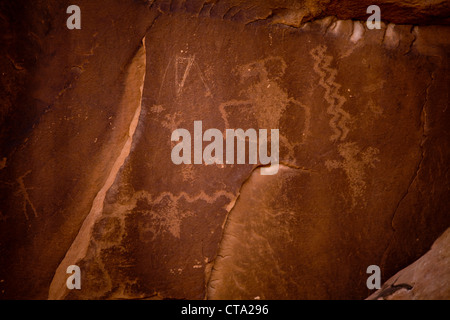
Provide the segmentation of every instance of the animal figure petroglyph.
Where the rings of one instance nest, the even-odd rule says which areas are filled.
[[[207,92],[207,96],[211,96],[211,91],[209,87],[201,69],[196,61],[195,55],[190,56],[176,56],[175,61],[175,71],[176,93],[178,97],[183,91],[184,86],[185,88],[186,81],[193,68],[195,68]]]

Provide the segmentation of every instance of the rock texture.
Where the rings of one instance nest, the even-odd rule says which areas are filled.
[[[3,91],[0,158],[5,159],[0,174],[0,197],[2,221],[0,225],[0,267],[1,291],[4,298],[46,298],[55,271],[74,239],[91,208],[94,198],[105,182],[127,139],[130,125],[137,107],[124,101],[127,70],[148,27],[150,16],[134,1],[94,4],[89,1],[82,3],[83,29],[74,31],[66,29],[66,3],[59,1],[37,1],[30,5],[26,0],[1,3],[5,46],[2,45],[2,81],[6,82]],[[126,33],[119,32],[126,25]]]
[[[312,1],[81,1],[82,30],[68,30],[65,26],[67,3],[59,1],[35,1],[31,6],[22,1],[0,3],[0,20],[3,31],[0,61],[2,73],[0,125],[0,299],[162,299],[365,299],[370,293],[365,285],[367,265],[380,265],[384,280],[419,258],[450,225],[448,199],[450,195],[449,78],[449,1],[441,1]],[[174,165],[171,160],[171,133],[180,127],[192,131],[195,120],[202,120],[204,129],[280,129],[280,169],[278,175],[260,176],[261,165]],[[367,30],[365,23],[369,4],[381,5],[383,22],[381,30]],[[67,290],[65,269],[75,263],[82,270],[82,290]],[[428,298],[424,288],[419,298]]]
[[[433,245],[430,251],[411,265],[399,272],[385,283],[382,288],[368,298],[370,300],[450,300],[450,255],[449,251],[450,245],[450,229],[448,229]]]

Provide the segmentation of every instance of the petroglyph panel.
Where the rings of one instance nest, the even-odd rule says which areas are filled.
[[[106,197],[101,219],[96,222],[92,239],[85,257],[80,260],[87,278],[104,283],[103,289],[87,287],[83,292],[69,292],[66,298],[141,298],[157,296],[176,298],[283,298],[341,298],[351,292],[352,298],[366,295],[365,278],[353,278],[353,274],[362,274],[367,266],[376,262],[389,264],[385,252],[390,240],[392,215],[421,158],[422,120],[426,92],[417,89],[429,85],[431,65],[421,56],[397,54],[379,43],[385,30],[377,31],[369,37],[348,22],[335,21],[331,28],[326,21],[311,23],[308,32],[278,28],[243,27],[229,21],[202,20],[202,28],[221,37],[207,42],[208,34],[197,30],[198,21],[189,17],[180,18],[168,33],[161,32],[169,18],[161,17],[146,36],[147,69],[143,95],[143,110],[133,143],[132,152]],[[193,122],[201,119],[204,128],[218,128],[222,131],[232,128],[279,129],[281,172],[274,177],[261,177],[253,165],[174,165],[169,158],[174,144],[169,138],[178,127],[193,131]],[[374,75],[372,70],[382,70],[391,76]],[[391,141],[402,144],[402,150],[392,147]],[[182,30],[186,36],[180,42],[177,30]],[[411,77],[418,78],[415,83],[406,80]]]
[[[66,7],[58,1],[33,2],[27,12],[34,22],[30,27],[13,25],[22,19],[22,0],[0,4],[1,27],[7,30],[0,53],[2,103],[0,113],[0,298],[101,299],[364,299],[370,294],[366,286],[366,266],[380,265],[384,281],[425,253],[449,224],[450,157],[449,63],[449,26],[423,26],[428,23],[448,23],[448,11],[439,0],[430,5],[405,6],[405,1],[386,2],[381,30],[368,30],[364,21],[368,1],[190,1],[78,1],[83,11],[83,29],[68,33],[54,26],[64,25]],[[203,129],[279,129],[281,167],[275,176],[263,176],[259,164],[173,164],[171,133],[182,127],[192,134],[195,121],[202,121]],[[67,290],[67,265],[77,265],[81,268],[82,290]],[[16,12],[10,18],[3,10]]]

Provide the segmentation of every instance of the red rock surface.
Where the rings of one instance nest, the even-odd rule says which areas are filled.
[[[423,255],[449,225],[449,83],[449,1],[436,0],[426,5],[419,1],[369,1],[382,7],[382,30],[368,30],[365,25],[367,1],[81,1],[82,30],[67,30],[67,4],[59,1],[7,2],[0,3],[1,42],[0,169],[0,297],[4,299],[150,299],[154,298],[199,299],[364,299],[372,293],[366,287],[368,265],[380,265],[384,281]],[[194,121],[202,120],[204,129],[280,129],[280,169],[277,175],[261,176],[257,165],[174,165],[171,160],[171,133],[179,127],[192,131]],[[75,263],[82,270],[82,291],[66,289],[66,268]],[[424,288],[419,298],[428,298]]]
[[[450,297],[450,256],[449,252],[450,244],[450,229],[448,229],[433,245],[429,252],[412,264],[399,272],[386,282],[383,287],[368,298],[370,300],[448,300]]]

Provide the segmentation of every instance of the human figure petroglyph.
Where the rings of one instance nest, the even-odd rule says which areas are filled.
[[[327,160],[325,164],[328,170],[339,169],[343,169],[347,177],[352,195],[352,206],[355,207],[358,201],[363,197],[366,187],[366,183],[364,179],[366,175],[366,168],[375,168],[375,163],[380,161],[376,156],[379,152],[378,148],[369,147],[363,151],[353,142],[349,142],[338,145],[339,154],[343,157],[343,161]]]
[[[249,63],[238,67],[236,70],[240,78],[241,85],[248,84],[247,89],[243,90],[244,99],[235,99],[227,101],[219,105],[219,110],[225,125],[225,129],[230,128],[229,117],[227,110],[234,108],[240,108],[241,111],[256,119],[259,128],[280,128],[280,121],[289,104],[304,110],[305,118],[301,133],[298,135],[302,138],[302,142],[295,142],[289,141],[280,131],[280,140],[288,150],[287,159],[293,159],[294,155],[294,149],[302,144],[310,133],[310,126],[311,114],[310,107],[303,104],[292,97],[281,87],[280,82],[286,71],[287,65],[283,58],[279,57],[268,57],[268,58]]]
[[[347,100],[343,95],[339,92],[342,86],[336,81],[338,70],[331,67],[333,61],[333,57],[326,54],[327,46],[321,45],[309,51],[314,61],[314,69],[319,77],[319,84],[325,91],[324,97],[328,105],[327,111],[332,117],[329,123],[333,133],[329,140],[336,142],[340,141],[337,147],[340,155],[343,159],[341,161],[335,160],[328,160],[324,163],[328,170],[338,169],[342,169],[346,174],[352,198],[352,206],[355,207],[362,198],[366,189],[366,183],[365,179],[366,173],[366,168],[375,168],[375,162],[380,161],[376,156],[379,152],[378,148],[369,147],[362,151],[360,147],[354,142],[344,142],[347,138],[350,131],[347,125],[352,120],[350,114],[342,108]],[[380,113],[383,111],[373,107],[374,112]]]

